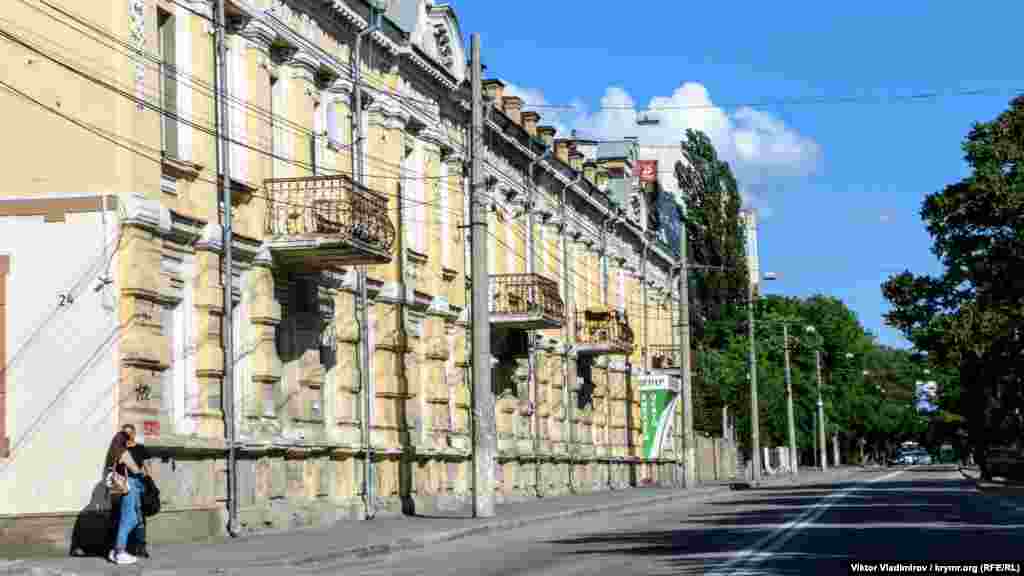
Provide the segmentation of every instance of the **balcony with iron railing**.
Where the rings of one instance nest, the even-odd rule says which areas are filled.
[[[582,355],[604,355],[608,354],[625,355],[632,353],[634,346],[634,334],[629,324],[627,315],[623,312],[610,308],[596,308],[578,312],[576,316],[576,351]]]
[[[649,365],[652,370],[678,370],[680,365],[678,357],[679,347],[672,345],[649,345],[647,348]]]
[[[396,229],[388,217],[388,203],[385,197],[362,186],[355,185],[347,175],[330,175],[265,180],[264,184],[268,199],[266,217],[267,243],[278,261],[287,266],[311,270],[319,270],[355,265],[389,263],[396,236]]]
[[[564,305],[556,282],[537,274],[509,274],[491,275],[489,279],[489,308],[492,327],[525,330],[538,330],[558,328],[564,324]]]

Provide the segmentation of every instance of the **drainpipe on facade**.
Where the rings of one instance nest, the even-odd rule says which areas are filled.
[[[569,365],[571,361],[570,355],[575,341],[575,334],[576,316],[574,306],[574,292],[569,289],[570,268],[568,244],[566,239],[567,221],[567,190],[579,184],[584,176],[581,171],[575,180],[565,185],[561,191],[562,247],[562,276],[564,312],[566,316],[564,323],[564,342],[566,346],[564,357],[563,376],[563,401],[566,408],[566,419],[568,423],[569,441],[567,448],[567,454],[570,458],[569,475],[570,491],[574,490],[574,474],[576,447],[575,434],[575,427],[573,423],[574,407],[572,389],[576,384],[575,379],[570,380],[570,374]]]
[[[373,452],[371,438],[371,423],[375,393],[372,389],[372,383],[369,372],[370,354],[368,323],[367,272],[366,266],[358,266],[357,271],[357,285],[359,309],[360,372],[361,388],[364,398],[364,409],[362,421],[362,432],[364,448],[364,491],[366,520],[374,518],[375,512],[373,488],[372,465]],[[352,175],[354,184],[364,185],[362,158],[363,153],[362,140],[362,133],[361,48],[363,38],[380,28],[380,11],[371,4],[367,28],[357,33],[353,43],[352,82],[352,145],[351,149]]]
[[[528,372],[533,392],[533,400],[530,409],[534,432],[533,439],[535,470],[535,492],[538,497],[542,496],[541,485],[541,478],[539,454],[540,450],[540,425],[537,407],[539,403],[539,385],[536,373],[536,364],[535,353],[536,347],[535,340],[536,334],[531,334],[529,339],[528,360]],[[533,171],[536,164],[550,155],[552,149],[548,148],[541,155],[531,161],[527,172],[528,198],[527,212],[528,220],[528,256],[527,260],[528,274],[534,274],[536,270],[535,219],[535,213],[534,206],[536,194],[536,183],[534,182]]]
[[[602,302],[606,310],[610,306],[608,293],[609,291],[609,281],[608,260],[607,256],[608,248],[608,234],[612,228],[617,222],[616,214],[611,211],[605,213],[605,217],[601,227],[601,276]],[[631,444],[631,430],[630,426],[631,418],[631,406],[628,406],[626,412],[627,423],[626,440],[627,449]],[[612,411],[611,406],[611,400],[606,402],[607,409],[606,422],[606,426],[610,428]],[[606,361],[606,367],[605,376],[607,385],[609,378],[609,371],[610,367]],[[606,394],[610,395],[610,386],[607,386]]]
[[[646,374],[649,370],[648,331],[647,303],[648,299],[647,272],[648,255],[650,243],[646,236],[643,241],[644,243],[641,272],[642,310],[641,320],[643,325],[642,336],[642,368]]]
[[[240,533],[238,518],[238,481],[236,445],[237,439],[234,385],[234,350],[232,316],[233,292],[233,245],[230,152],[230,145],[225,132],[230,131],[227,100],[226,27],[224,0],[216,0],[217,43],[217,81],[216,96],[219,121],[217,133],[220,148],[221,198],[224,207],[223,218],[223,296],[222,337],[224,360],[222,380],[222,408],[224,412],[228,450],[228,520],[227,531],[231,537],[237,537]]]

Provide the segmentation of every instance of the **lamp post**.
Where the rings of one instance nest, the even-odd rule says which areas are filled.
[[[824,416],[824,408],[822,392],[821,352],[820,347],[815,349],[815,358],[817,381],[817,418],[818,426],[819,460],[820,467],[823,472],[827,471],[827,459],[825,425]],[[806,326],[806,332],[816,334],[821,342],[821,336],[817,332],[814,326]]]

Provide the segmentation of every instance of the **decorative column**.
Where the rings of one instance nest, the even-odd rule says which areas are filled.
[[[117,396],[120,423],[135,423],[140,431],[144,420],[158,420],[162,403],[161,373],[170,366],[170,347],[162,331],[161,290],[164,280],[161,276],[162,236],[171,232],[171,213],[156,200],[147,199],[139,193],[123,197],[124,215],[122,227],[121,249],[117,261],[121,296],[120,303],[120,324],[122,328],[120,343],[120,379]]]
[[[277,413],[280,401],[279,388],[281,379],[280,358],[277,347],[277,328],[281,320],[281,305],[276,298],[272,256],[268,249],[263,249],[254,259],[249,285],[252,295],[249,311],[253,333],[254,349],[251,357],[252,383],[257,401],[249,403],[245,415],[249,424],[242,429],[264,439],[280,434],[281,428]]]

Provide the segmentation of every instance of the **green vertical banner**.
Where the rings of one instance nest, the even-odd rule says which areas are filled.
[[[673,378],[667,375],[653,375],[640,377],[641,413],[643,436],[643,457],[649,459],[659,458],[664,443],[674,424],[673,416],[679,399],[677,387]]]

